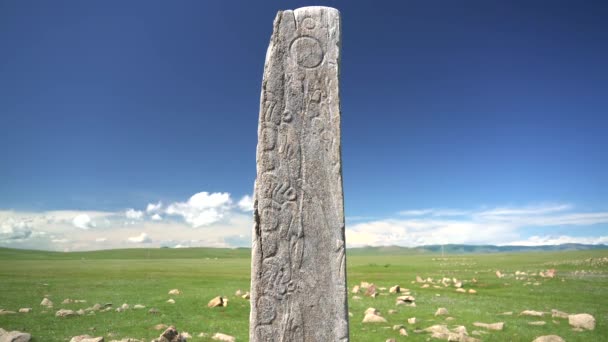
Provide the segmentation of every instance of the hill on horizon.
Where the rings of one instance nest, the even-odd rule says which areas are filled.
[[[88,251],[76,251],[72,252],[33,250],[0,247],[0,259],[8,260],[13,259],[53,260],[70,259],[172,259],[225,258],[248,258],[251,254],[251,249],[246,247],[232,248],[199,247],[183,248],[147,248],[115,249]],[[347,248],[347,254],[353,256],[392,255],[449,254],[447,255],[468,254],[503,253],[573,251],[608,249],[608,245],[569,244],[529,246],[466,245],[462,244],[430,245],[414,247],[390,246],[371,246]]]

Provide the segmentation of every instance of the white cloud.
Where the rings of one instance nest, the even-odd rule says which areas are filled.
[[[451,243],[458,244],[484,244],[502,240],[511,240],[517,236],[509,227],[502,225],[491,225],[474,222],[466,222],[454,220],[419,219],[411,220],[396,220],[389,219],[360,223],[347,227],[346,240],[348,245],[354,247],[372,245],[395,245],[412,247],[414,246]]]
[[[166,214],[181,216],[184,220],[195,228],[212,224],[221,220],[230,209],[232,203],[229,193],[217,193],[199,192],[191,197],[187,202],[176,202],[169,205],[166,210]]]
[[[535,227],[578,226],[586,226],[608,223],[608,212],[575,212],[571,204],[545,204],[536,206],[516,207],[500,207],[489,209],[471,210],[449,209],[431,209],[410,210],[399,212],[399,216],[406,216],[408,218],[372,220],[347,226],[346,234],[348,246],[387,245],[416,246],[434,244],[511,244],[516,242],[538,244],[549,244],[582,241],[579,243],[595,243],[599,239],[592,237],[586,238],[541,236],[525,239],[526,228]]]
[[[184,203],[178,203],[173,206],[182,211],[188,220],[176,214],[175,219],[169,219],[161,212],[143,216],[141,220],[126,219],[129,224],[125,224],[126,211],[83,211],[71,210],[32,212],[7,210],[0,209],[0,246],[6,247],[53,250],[69,250],[73,251],[131,247],[138,242],[131,242],[129,238],[142,241],[149,240],[144,246],[157,247],[165,245],[172,247],[179,244],[194,247],[245,247],[251,244],[251,216],[243,214],[236,206],[231,203],[229,194],[207,194],[205,198],[201,192]],[[150,237],[165,236],[170,232],[173,242],[168,243]],[[210,216],[213,220],[202,220],[207,211],[215,212],[215,216]],[[205,229],[195,228],[196,223],[206,222]],[[69,242],[60,242],[65,238],[69,239]],[[240,240],[235,238],[243,235]],[[140,236],[144,231],[146,236]]]
[[[153,203],[149,203],[146,208],[146,212],[149,213],[156,213],[161,211],[162,207],[162,202],[159,201],[159,202],[155,204]]]
[[[142,211],[138,211],[134,209],[130,208],[125,212],[125,216],[129,219],[136,220],[140,220],[142,219],[144,214]]]
[[[572,243],[579,244],[588,244],[592,245],[603,244],[608,244],[608,236],[590,237],[576,237],[563,235],[559,236],[554,236],[549,235],[545,236],[532,236],[524,240],[513,241],[505,245],[529,246],[548,245],[555,245]]]
[[[245,195],[239,200],[238,205],[239,209],[245,212],[253,211],[253,199],[251,196],[247,195]]]
[[[152,241],[148,235],[144,232],[143,231],[140,235],[136,236],[130,237],[127,239],[129,242],[136,243],[148,243],[152,242]]]
[[[86,229],[93,228],[96,226],[95,224],[87,214],[79,214],[73,218],[72,223],[75,227],[82,229]]]
[[[62,239],[52,239],[51,241],[54,243],[60,243],[64,244],[70,242],[70,240],[64,238]]]
[[[32,236],[33,232],[32,228],[30,223],[26,221],[17,221],[11,218],[10,218],[0,224],[0,242],[6,242],[22,240],[28,239]]]
[[[573,205],[567,204],[550,204],[548,205],[542,205],[525,207],[521,208],[513,207],[500,207],[482,211],[476,213],[474,214],[481,217],[498,218],[504,218],[516,216],[533,216],[545,214],[565,211],[571,209]]]

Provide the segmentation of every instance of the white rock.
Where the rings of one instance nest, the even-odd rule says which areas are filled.
[[[53,307],[53,302],[47,298],[44,298],[40,304],[40,305],[45,306],[49,308]]]
[[[73,310],[61,309],[60,310],[56,312],[55,316],[58,317],[66,317],[75,316],[76,314]]]
[[[579,328],[589,330],[594,330],[596,322],[594,317],[590,314],[582,313],[583,314],[579,314],[569,315],[568,318],[569,324],[574,328]]]
[[[236,338],[232,336],[221,333],[217,333],[212,336],[213,341],[214,340],[226,342],[235,342],[236,340]]]
[[[543,312],[532,310],[525,310],[520,313],[521,316],[529,316],[538,317],[542,317],[545,313]]]
[[[448,315],[448,310],[445,308],[438,308],[436,312],[435,311],[435,316],[446,315]]]
[[[365,315],[363,320],[362,323],[385,323],[387,322],[385,318],[379,315],[372,313],[370,313]]]
[[[69,341],[72,342],[103,342],[105,338],[101,337],[94,337],[87,335],[78,335],[80,336],[75,336]]]

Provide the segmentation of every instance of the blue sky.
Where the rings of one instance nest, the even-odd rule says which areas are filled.
[[[243,2],[223,1],[55,1],[0,1],[0,128],[0,246],[65,250],[141,246],[249,246],[252,216],[247,203],[253,189],[258,109],[264,58],[276,11],[315,4],[337,7],[343,16],[343,44],[341,72],[343,163],[348,245],[454,243],[531,244],[569,242],[608,243],[608,44],[608,3],[597,1],[395,1],[389,2],[319,1]]]

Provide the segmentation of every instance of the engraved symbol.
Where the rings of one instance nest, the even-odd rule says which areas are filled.
[[[283,121],[288,123],[292,121],[293,118],[290,112],[289,111],[285,111],[283,114]]]
[[[307,68],[314,68],[318,66],[322,63],[324,55],[320,42],[316,39],[312,37],[304,36],[295,39],[291,45],[291,49],[293,56],[295,56],[297,63],[301,66]]]
[[[314,29],[316,25],[316,23],[314,19],[312,18],[305,18],[302,22],[302,26],[307,29],[310,30]]]
[[[259,322],[262,324],[266,324],[271,323],[274,319],[276,315],[275,310],[275,301],[271,297],[265,296],[261,296],[258,301]]]
[[[265,126],[262,130],[261,134],[261,138],[262,146],[265,151],[274,149],[276,141],[276,129],[272,126],[268,124],[265,124]]]

